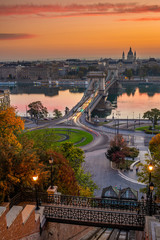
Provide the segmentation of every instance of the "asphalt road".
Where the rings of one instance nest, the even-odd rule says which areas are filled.
[[[90,172],[94,181],[98,186],[98,190],[95,191],[95,196],[100,197],[102,192],[102,189],[106,187],[111,185],[113,186],[117,186],[117,188],[123,188],[130,187],[138,191],[145,186],[137,182],[136,176],[132,173],[130,178],[130,175],[126,176],[122,174],[117,170],[111,167],[111,162],[106,158],[105,153],[108,149],[110,140],[114,137],[115,133],[115,129],[109,127],[99,126],[94,126],[89,123],[85,121],[84,115],[82,115],[81,120],[81,124],[85,125],[85,131],[87,126],[88,130],[92,133],[94,137],[94,141],[87,145],[81,148],[85,151],[85,163],[83,166],[85,170]],[[149,141],[151,137],[142,133],[136,132],[129,130],[119,130],[120,134],[124,135],[130,146],[134,146],[138,147],[140,151],[147,151]],[[51,127],[76,127],[81,128],[84,126],[77,124],[79,126],[67,125],[61,121],[54,122],[50,121],[38,126],[40,128]],[[28,128],[33,128],[38,127],[33,123],[28,124]],[[139,192],[139,198],[143,195]],[[55,124],[61,124],[56,126]],[[73,124],[73,121],[70,122]]]

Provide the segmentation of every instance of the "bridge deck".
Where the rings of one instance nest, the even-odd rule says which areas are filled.
[[[54,222],[58,222],[70,224],[74,224],[91,226],[102,227],[109,227],[123,229],[129,229],[140,230],[140,231],[144,229],[145,219],[144,215],[122,211],[108,211],[102,210],[88,209],[72,207],[59,207],[51,205],[46,205],[45,207],[44,214],[48,222],[49,221]]]

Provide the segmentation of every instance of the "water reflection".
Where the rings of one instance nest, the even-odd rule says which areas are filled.
[[[33,102],[34,101],[41,101],[44,106],[47,107],[50,116],[52,116],[53,110],[57,107],[64,115],[64,111],[66,106],[70,109],[78,103],[81,99],[85,90],[84,88],[72,87],[59,87],[39,86],[35,86],[32,84],[19,84],[15,87],[11,87],[10,89],[11,95],[10,94],[11,101],[11,105],[16,107],[18,111],[18,114],[22,116],[26,115],[26,109],[29,103]]]
[[[109,116],[111,117],[116,116],[117,111],[119,111],[121,115],[120,114],[120,118],[125,118],[130,117],[128,118],[133,118],[133,111],[134,113],[134,118],[139,120],[139,116],[142,118],[144,112],[145,112],[153,108],[157,108],[160,109],[160,83],[159,85],[155,84],[151,85],[142,85],[128,84],[124,84],[123,83],[122,88],[118,89],[117,93],[111,93],[109,91],[108,99],[112,104],[112,110],[98,111],[93,111],[92,116],[98,115],[100,117],[105,117]]]
[[[85,90],[86,89],[82,87],[68,86],[58,87],[36,86],[29,84],[20,84],[15,87],[10,87],[11,95],[11,105],[16,106],[18,110],[19,115],[25,115],[28,104],[34,101],[41,101],[47,108],[51,116],[54,109],[57,108],[64,113],[66,105],[70,109],[78,103],[82,97]],[[139,113],[142,118],[144,112],[149,110],[152,108],[156,108],[160,109],[160,85],[155,84],[151,85],[143,85],[127,84],[129,83],[121,85],[123,86],[114,92],[112,91],[109,92],[107,100],[112,103],[112,109],[107,110],[103,111],[95,111],[91,114],[100,116],[98,117],[116,116],[116,112],[119,111],[121,115],[120,114],[120,118],[133,118],[133,111],[134,113],[134,119],[139,118]]]

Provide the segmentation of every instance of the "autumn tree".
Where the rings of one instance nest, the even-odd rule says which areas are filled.
[[[154,154],[157,150],[157,147],[160,146],[160,134],[156,134],[158,135],[153,136],[149,143],[149,146],[150,152],[154,152]]]
[[[30,114],[31,118],[39,119],[42,118],[47,117],[48,112],[46,107],[43,106],[41,102],[42,101],[35,101],[37,102],[33,102],[28,105],[29,110],[27,112]]]
[[[79,186],[77,181],[75,175],[74,171],[70,165],[68,160],[61,154],[53,151],[54,150],[48,150],[46,153],[46,157],[48,161],[52,157],[54,161],[53,162],[53,172],[54,179],[53,177],[54,185],[58,186],[58,190],[63,194],[72,195],[79,195]]]
[[[156,124],[157,126],[157,121],[160,120],[160,110],[156,108],[152,109],[151,110],[144,113],[143,118],[145,119],[146,118],[148,119],[152,122],[154,129]]]
[[[119,134],[118,133],[110,143],[110,147],[107,152],[106,155],[109,160],[116,163],[117,167],[118,165],[118,168],[120,163],[124,163],[125,159],[125,158],[129,153],[129,148],[127,147],[127,143],[124,139],[122,135]]]
[[[16,116],[15,109],[12,107],[11,107],[4,110],[0,110],[0,137],[5,138],[11,143],[9,144],[16,143],[16,141],[18,145],[17,137],[18,134],[21,133],[24,128],[24,123],[22,119],[20,117]]]
[[[53,111],[53,115],[54,119],[57,119],[62,117],[62,112],[57,109],[54,109]]]
[[[36,169],[40,173],[42,164],[39,164],[38,158],[35,151],[33,149],[33,142],[27,139],[23,138],[23,139],[18,137],[24,127],[24,124],[20,117],[17,117],[13,108],[9,108],[0,112],[0,124],[1,128],[0,133],[0,198],[2,202],[6,197],[10,197],[10,196],[23,188],[27,187],[31,187],[32,181],[31,177]]]

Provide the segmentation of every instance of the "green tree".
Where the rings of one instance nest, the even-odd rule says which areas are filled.
[[[128,155],[125,157],[130,157],[134,159],[135,158],[138,156],[139,152],[139,150],[137,148],[133,147],[132,148],[128,148]]]
[[[66,159],[68,159],[72,168],[73,168],[75,172],[76,174],[78,170],[81,166],[84,161],[84,154],[83,150],[75,146],[74,145],[73,143],[69,142],[64,142],[66,143],[62,143],[59,149],[60,151]]]
[[[41,102],[42,101],[35,101],[37,102],[33,102],[28,105],[29,110],[27,112],[30,114],[31,118],[40,119],[46,117],[47,117],[48,112],[46,107],[43,106]]]
[[[152,156],[152,160],[153,168],[151,181],[154,183],[155,189],[156,194],[160,197],[160,184],[159,186],[160,180],[160,153],[159,155],[160,149],[160,134],[157,134],[159,135],[153,137],[150,142],[149,144],[149,148],[152,152],[151,151]],[[139,178],[138,177],[138,181],[145,183],[148,187],[149,181],[149,174],[148,166],[151,161],[149,157],[148,158],[145,162],[145,164],[140,163],[139,165],[141,169],[138,174]],[[147,193],[147,188],[145,188],[141,190]]]
[[[125,74],[129,79],[130,80],[133,75],[133,73],[132,69],[127,69],[125,72]]]
[[[54,109],[53,111],[53,115],[54,119],[57,119],[62,117],[62,112],[57,109]]]
[[[152,122],[154,129],[156,124],[157,126],[157,121],[160,120],[160,110],[156,108],[152,109],[151,110],[144,113],[143,117],[144,119],[147,118]]]
[[[76,178],[78,183],[81,187],[80,194],[84,195],[85,196],[93,196],[94,190],[98,188],[97,187],[95,183],[93,182],[91,174],[89,172],[85,172],[83,168],[82,167],[82,163],[84,163],[85,162],[84,157],[84,151],[79,148],[74,146],[73,143],[69,143],[63,143],[59,149],[59,150],[63,155],[69,162],[71,166],[74,170]]]

